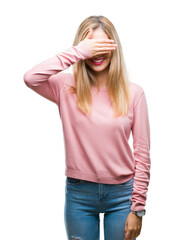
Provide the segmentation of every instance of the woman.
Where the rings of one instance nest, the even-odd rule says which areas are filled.
[[[62,122],[65,143],[66,157],[66,168],[65,172],[66,178],[64,220],[68,239],[94,240],[99,239],[100,232],[99,228],[100,224],[99,214],[104,212],[104,230],[105,240],[133,240],[140,234],[142,223],[142,218],[145,213],[145,206],[150,176],[150,130],[146,97],[142,87],[128,80],[120,41],[114,25],[105,16],[90,16],[81,23],[77,31],[72,47],[44,61],[25,73],[24,80],[27,86],[42,96],[57,104]],[[128,142],[132,130],[134,154],[132,152]],[[61,72],[73,64],[73,74]]]

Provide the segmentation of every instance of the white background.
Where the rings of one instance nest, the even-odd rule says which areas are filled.
[[[1,115],[0,134],[1,138],[0,163],[0,240],[7,240],[47,240],[66,239],[64,220],[65,156],[62,127],[57,105],[37,94],[26,86],[23,80],[24,73],[37,64],[61,51],[68,49],[72,44],[78,26],[85,18],[91,15],[103,15],[109,18],[115,26],[121,41],[125,60],[130,76],[130,80],[142,86],[145,92],[148,104],[151,133],[151,178],[146,205],[146,214],[143,218],[143,223],[141,234],[137,239],[146,240],[156,239],[160,240],[173,238],[173,233],[173,168],[174,155],[173,150],[174,116],[173,118],[174,86],[173,62],[174,50],[173,44],[174,40],[173,24],[174,20],[172,1],[135,0],[93,1],[56,1],[52,0],[46,1],[37,0],[23,1],[16,0],[3,2],[0,7],[1,39],[0,50],[1,82],[0,93]],[[103,214],[101,214],[101,223],[100,230],[101,240],[103,240]]]

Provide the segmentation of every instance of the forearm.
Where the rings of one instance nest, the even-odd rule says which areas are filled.
[[[83,60],[87,58],[90,58],[92,55],[90,50],[84,42],[80,42],[77,46],[73,46],[63,52],[61,52],[50,58],[36,65],[31,69],[27,71],[24,75],[24,80],[26,84],[30,87],[32,86],[35,87],[43,85],[49,78],[50,76],[58,73],[66,69],[71,65],[79,61],[79,60]]]
[[[42,96],[56,103],[57,105],[59,97],[59,96],[67,77],[67,73],[61,73],[60,75],[60,72],[66,69],[72,64],[78,62],[79,60],[83,60],[92,56],[92,54],[89,47],[84,42],[80,42],[77,46],[73,46],[65,51],[55,55],[55,56],[48,59],[36,65],[31,69],[27,71],[24,75],[24,81],[27,86]]]

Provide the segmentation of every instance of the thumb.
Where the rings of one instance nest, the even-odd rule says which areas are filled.
[[[125,236],[124,240],[125,240],[125,239],[127,236],[128,224],[127,220],[125,225],[124,232],[124,236]]]
[[[93,34],[93,29],[91,27],[86,37],[87,39],[91,39]]]

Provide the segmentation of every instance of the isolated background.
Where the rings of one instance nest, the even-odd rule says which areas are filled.
[[[95,1],[91,0],[85,1],[57,1],[53,0],[45,1],[38,0],[22,1],[17,0],[0,3],[1,42],[0,47],[1,84],[0,91],[1,116],[0,131],[1,142],[0,149],[0,240],[11,240],[15,239],[22,240],[46,240],[67,239],[64,224],[65,156],[62,127],[57,106],[53,103],[37,94],[26,86],[23,80],[24,73],[35,65],[52,56],[71,47],[78,26],[85,18],[91,15],[103,15],[109,18],[115,26],[121,41],[125,60],[131,81],[136,83],[143,87],[147,98],[151,131],[151,178],[146,205],[147,214],[143,218],[142,234],[137,238],[143,240],[159,239],[170,239],[173,235],[173,199],[172,195],[173,189],[173,163],[174,159],[173,148],[174,119],[173,114],[174,90],[173,63],[174,49],[173,45],[174,39],[173,23],[174,19],[172,1],[132,0]],[[101,240],[103,240],[103,214],[101,214]],[[71,71],[70,67],[67,71]]]

